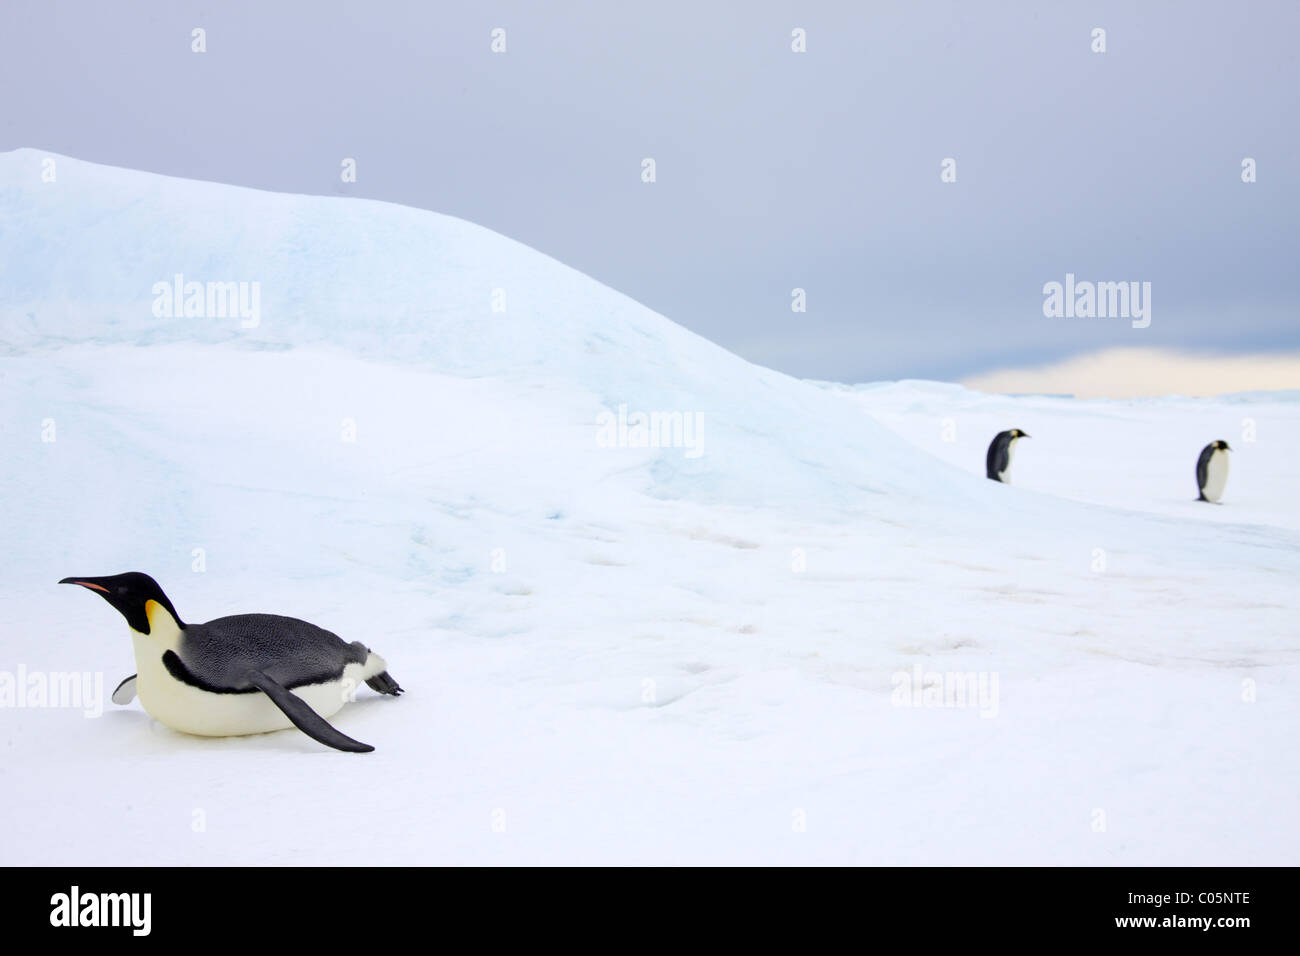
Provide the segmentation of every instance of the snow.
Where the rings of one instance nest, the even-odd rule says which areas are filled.
[[[1,671],[103,673],[104,715],[88,720],[79,708],[0,708],[3,864],[797,863],[1295,864],[1300,822],[1296,619],[1300,508],[1294,496],[1300,394],[1110,401],[985,395],[937,382],[848,386],[800,381],[750,364],[536,251],[463,221],[385,203],[264,193],[57,159],[57,182],[40,181],[42,151],[0,153],[0,492],[9,505],[0,560]],[[365,691],[332,722],[378,749],[362,757],[330,751],[296,731],[216,740],[183,736],[105,697],[134,667],[124,622],[93,595],[53,583],[68,574],[153,573],[188,621],[257,610],[299,616],[376,648],[408,693],[396,700]],[[196,281],[259,281],[262,319],[155,317],[151,287],[179,272]],[[702,449],[601,447],[597,417],[619,409],[698,414]],[[995,707],[902,707],[895,686],[918,665],[923,673],[996,678]],[[1237,449],[1222,506],[1195,502],[1195,456],[1216,437]],[[981,478],[987,439],[1005,427],[1026,429],[1008,487]],[[492,312],[493,289],[505,290],[506,312]]]

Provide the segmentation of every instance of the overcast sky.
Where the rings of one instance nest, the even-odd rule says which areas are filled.
[[[851,381],[906,377],[953,378],[1118,346],[1257,351],[1300,348],[1300,64],[1300,3],[1270,2],[669,2],[188,2],[4,0],[0,5],[0,150],[27,145],[102,163],[282,191],[370,197],[446,212],[492,228],[562,260],[749,359],[801,376]],[[1140,330],[1124,319],[1044,318],[1044,282],[1078,280],[1151,282],[1151,325]],[[357,183],[339,181],[342,158],[357,159]],[[192,28],[205,28],[207,53],[191,53]],[[505,28],[506,53],[492,53],[492,29]],[[642,159],[655,159],[657,182],[642,183]],[[791,311],[794,288],[806,289],[807,312]],[[956,159],[956,183],[941,182],[941,163]],[[805,29],[807,53],[791,51],[793,29]],[[1256,160],[1257,182],[1242,183],[1244,158]],[[1092,52],[1096,27],[1105,28],[1105,53]]]

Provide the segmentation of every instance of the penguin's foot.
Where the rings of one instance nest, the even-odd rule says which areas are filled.
[[[366,680],[367,686],[379,693],[396,696],[402,694],[403,690],[386,670]]]

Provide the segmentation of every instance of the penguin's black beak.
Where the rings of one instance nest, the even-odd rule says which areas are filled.
[[[95,578],[89,577],[77,577],[75,576],[62,579],[57,583],[64,584],[74,584],[78,585],[107,594],[109,593],[109,589],[101,584],[97,583]]]

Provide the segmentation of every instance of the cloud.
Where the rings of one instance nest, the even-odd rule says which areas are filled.
[[[1245,355],[1208,355],[1149,348],[1113,348],[1075,357],[1045,366],[1005,369],[965,378],[961,384],[976,390],[995,393],[1067,393],[1083,398],[1130,398],[1174,394],[1199,397],[1246,391],[1300,389],[1300,352]]]

